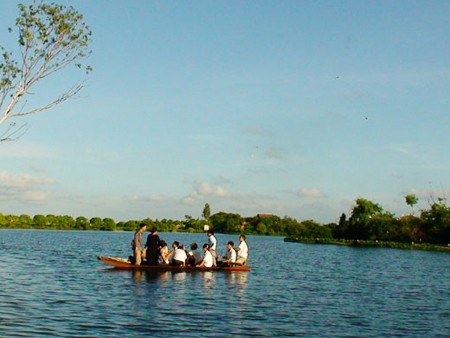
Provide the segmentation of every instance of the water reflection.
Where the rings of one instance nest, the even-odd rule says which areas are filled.
[[[203,281],[203,287],[208,289],[213,287],[215,283],[215,274],[212,272],[210,271],[206,271],[202,273]]]
[[[233,271],[228,273],[226,279],[226,283],[235,288],[237,296],[243,296],[247,287],[248,283],[248,272],[237,271]]]
[[[132,273],[133,282],[135,283],[139,283],[140,282],[144,279],[144,275],[142,271],[137,270],[133,270]]]
[[[186,272],[172,272],[172,277],[173,281],[178,282],[184,282],[186,280],[187,274]]]

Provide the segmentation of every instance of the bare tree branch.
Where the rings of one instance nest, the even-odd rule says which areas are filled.
[[[0,46],[1,55],[0,62],[0,124],[11,118],[15,118],[40,112],[51,108],[77,95],[84,86],[84,82],[75,84],[52,101],[42,106],[30,108],[24,111],[25,105],[17,112],[17,104],[31,94],[30,90],[35,84],[72,64],[88,73],[93,69],[89,66],[79,63],[91,53],[88,49],[92,33],[89,26],[83,20],[83,16],[72,7],[68,7],[54,3],[46,4],[42,1],[34,1],[31,5],[18,4],[20,14],[16,20],[16,26],[18,33],[18,42],[21,55],[20,62],[14,60],[13,54],[7,51],[4,47]],[[4,136],[0,138],[0,142],[10,140],[11,136],[18,135],[11,128],[23,129],[15,124],[10,124]]]

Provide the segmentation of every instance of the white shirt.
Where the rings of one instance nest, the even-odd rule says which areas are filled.
[[[230,261],[228,262],[235,263],[236,261],[236,252],[233,247],[232,249],[228,250],[226,255],[226,259]]]
[[[217,240],[214,235],[211,235],[209,238],[210,245],[210,249],[216,251]]]
[[[238,258],[242,258],[247,259],[248,257],[248,245],[247,247],[246,241],[242,241],[241,243],[240,241],[238,253]]]
[[[208,251],[207,251],[204,253],[203,264],[206,267],[212,267],[213,263],[213,259],[212,254]]]
[[[187,258],[187,256],[185,250],[178,248],[174,250],[173,259],[178,261],[185,262]]]

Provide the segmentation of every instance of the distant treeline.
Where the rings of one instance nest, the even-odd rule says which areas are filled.
[[[208,203],[205,207],[202,218],[195,219],[187,214],[184,220],[172,220],[168,219],[156,220],[149,219],[137,220],[116,223],[112,218],[106,218],[94,217],[89,219],[82,216],[74,218],[71,216],[37,215],[33,217],[26,215],[17,216],[0,214],[0,228],[30,229],[83,230],[124,231],[135,231],[141,223],[146,223],[148,228],[155,227],[161,232],[203,232],[206,225],[218,233],[241,233],[263,235],[285,236],[290,240],[305,239],[333,239],[379,241],[406,243],[430,243],[444,245],[450,244],[450,207],[446,206],[445,199],[439,199],[435,202],[431,203],[429,209],[423,210],[416,216],[413,209],[411,214],[399,217],[385,210],[379,205],[363,198],[358,198],[348,218],[343,213],[338,223],[321,224],[311,220],[300,221],[286,216],[282,218],[271,214],[261,214],[251,217],[242,217],[238,214],[221,212],[210,215]],[[413,195],[405,196],[407,203],[413,208],[417,202],[417,198]]]
[[[428,243],[442,245],[446,245],[450,243],[450,207],[447,207],[445,199],[441,198],[431,204],[428,209],[420,211],[416,216],[413,209],[411,214],[397,217],[393,214],[384,210],[380,205],[363,198],[358,198],[355,205],[352,210],[349,218],[344,214],[342,214],[338,223],[333,223],[325,225],[320,225],[312,221],[302,222],[300,227],[293,227],[287,230],[288,239],[295,240],[304,238],[323,239],[357,240],[377,242],[384,242],[413,243],[417,244],[422,243]],[[417,203],[417,198],[413,195],[405,196],[408,205],[412,207]]]

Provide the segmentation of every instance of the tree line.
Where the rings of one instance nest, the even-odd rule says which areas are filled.
[[[422,210],[416,215],[413,209],[418,199],[413,195],[407,195],[404,200],[413,208],[412,213],[398,217],[392,213],[383,209],[380,205],[364,198],[357,198],[348,218],[344,212],[337,223],[321,224],[312,220],[299,221],[288,216],[282,217],[271,214],[260,214],[250,217],[243,217],[236,213],[219,212],[211,215],[210,207],[207,202],[199,219],[186,214],[184,220],[173,220],[169,219],[155,220],[148,218],[141,220],[131,220],[117,223],[111,218],[94,217],[89,219],[81,216],[75,218],[71,216],[39,215],[32,217],[28,215],[4,215],[0,213],[0,228],[28,229],[81,230],[120,231],[135,231],[141,223],[145,223],[149,228],[155,227],[161,232],[203,232],[206,226],[218,233],[239,233],[276,236],[286,236],[291,239],[332,239],[386,241],[405,243],[429,243],[445,245],[450,243],[450,208],[446,204],[446,199],[440,198],[431,203],[428,209]]]

